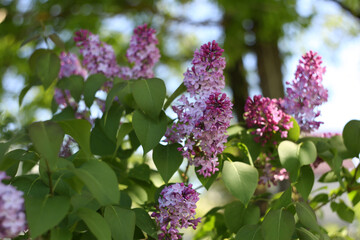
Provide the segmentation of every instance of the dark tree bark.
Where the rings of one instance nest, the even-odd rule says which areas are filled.
[[[232,90],[233,94],[233,101],[234,105],[233,107],[233,111],[236,115],[236,116],[240,122],[241,121],[243,116],[244,111],[244,107],[248,94],[248,83],[246,79],[246,71],[244,68],[243,62],[241,58],[238,58],[233,65],[227,68],[229,79],[230,86]]]
[[[269,42],[261,41],[257,39],[257,41],[254,47],[257,58],[257,62],[258,72],[260,80],[260,86],[262,90],[263,96],[273,98],[278,98],[284,96],[284,88],[282,80],[283,77],[281,69],[282,63],[282,59],[279,50],[278,45],[278,41],[273,41]]]

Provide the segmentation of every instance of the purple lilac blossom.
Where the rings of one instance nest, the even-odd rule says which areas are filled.
[[[61,65],[58,77],[59,79],[73,75],[79,75],[83,77],[84,78],[86,78],[87,74],[87,70],[83,69],[78,58],[75,54],[71,53],[61,52],[60,57]]]
[[[225,85],[225,81],[223,73],[226,63],[224,57],[221,57],[224,50],[220,48],[214,39],[214,41],[208,43],[201,46],[200,50],[196,49],[192,62],[193,66],[184,73],[184,83],[187,89],[191,96],[196,96],[209,95],[209,93],[221,91]]]
[[[264,145],[269,141],[273,140],[273,136],[277,133],[280,133],[280,138],[286,138],[289,130],[294,124],[290,121],[291,117],[282,110],[279,100],[275,99],[271,99],[260,95],[255,95],[252,100],[250,97],[246,100],[244,118],[248,128],[256,128],[251,133],[257,136],[254,139],[255,141],[263,144]],[[275,144],[277,142],[272,142]]]
[[[166,133],[167,141],[172,142],[180,142],[184,139],[184,146],[179,149],[184,157],[188,159],[190,164],[200,168],[196,171],[205,177],[209,177],[217,171],[218,171],[218,160],[217,155],[221,153],[225,149],[224,145],[227,141],[226,129],[230,126],[230,121],[232,117],[232,103],[225,93],[216,92],[209,95],[205,101],[200,101],[190,102],[188,98],[184,95],[180,98],[179,103],[183,103],[181,105],[173,106],[173,110],[178,116],[178,122],[174,124],[171,128],[168,128]]]
[[[12,186],[3,184],[2,180],[8,178],[5,172],[0,172],[0,239],[7,238],[13,238],[19,235],[21,232],[26,230],[27,228],[26,220],[24,210],[24,205],[23,192],[17,190]]]
[[[256,167],[260,170],[259,184],[266,185],[271,188],[271,183],[275,186],[276,186],[278,182],[283,181],[287,179],[289,179],[289,175],[285,168],[277,168],[272,165],[270,161],[274,159],[267,154],[263,154],[258,157],[258,158],[255,163]]]
[[[155,46],[158,44],[158,40],[156,37],[156,33],[155,29],[150,28],[145,24],[135,28],[132,36],[130,42],[130,46],[127,51],[126,56],[130,63],[134,64],[131,70],[128,68],[122,68],[123,76],[130,76],[135,79],[142,78],[150,78],[154,77],[153,68],[160,58],[160,54],[159,49]]]
[[[188,228],[189,226],[195,229],[202,218],[195,218],[196,210],[196,204],[199,199],[199,194],[193,189],[191,183],[187,186],[183,183],[177,183],[166,187],[161,191],[160,196],[158,200],[160,206],[156,206],[159,212],[155,212],[150,216],[155,217],[155,219],[160,228],[161,232],[158,236],[159,239],[182,239],[182,236],[179,232],[178,228]]]
[[[310,51],[303,55],[299,62],[295,75],[295,79],[291,82],[286,82],[289,86],[286,90],[286,96],[283,101],[282,104],[286,112],[294,117],[297,121],[302,131],[306,132],[310,132],[318,129],[323,122],[315,121],[315,119],[320,115],[320,111],[316,108],[326,102],[328,98],[328,92],[322,84],[322,76],[325,72],[326,68],[321,66],[322,62],[321,57],[315,52]]]
[[[121,75],[120,68],[117,63],[115,54],[113,48],[109,45],[101,41],[100,40],[98,35],[93,34],[87,30],[82,30],[76,31],[75,35],[74,40],[79,48],[81,53],[83,57],[83,64],[86,68],[90,74],[101,73],[110,78],[115,77]]]
[[[225,85],[223,70],[225,67],[225,59],[221,56],[223,51],[214,40],[201,46],[200,50],[196,50],[192,61],[193,67],[184,74],[184,83],[191,98],[183,95],[179,98],[178,105],[172,107],[174,111],[178,116],[178,120],[172,127],[168,129],[165,135],[168,142],[184,142],[184,146],[179,149],[182,153],[189,161],[189,163],[199,168],[197,172],[205,177],[210,176],[220,169],[216,168],[219,165],[217,155],[221,153],[227,140],[226,129],[229,127],[232,116],[232,103],[225,93],[220,93]]]

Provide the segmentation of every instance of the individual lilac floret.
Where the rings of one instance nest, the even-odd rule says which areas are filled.
[[[71,53],[62,52],[60,55],[61,66],[60,69],[58,77],[60,79],[64,77],[68,77],[72,75],[79,75],[83,77],[84,78],[86,78],[87,74],[87,70],[83,69],[78,58],[75,54]]]
[[[158,44],[158,40],[156,37],[156,31],[153,29],[148,27],[146,23],[134,29],[134,33],[130,41],[130,46],[126,54],[127,59],[130,63],[134,64],[131,72],[132,78],[138,79],[139,78],[150,78],[154,77],[153,68],[160,58],[160,54],[159,49],[155,46]],[[127,74],[126,69],[122,69],[125,76]]]
[[[200,95],[208,95],[213,92],[218,92],[222,90],[225,86],[225,82],[224,78],[223,71],[226,65],[224,57],[221,57],[224,50],[220,48],[214,39],[214,41],[208,43],[201,46],[200,50],[197,49],[194,53],[194,56],[192,62],[193,66],[184,73],[184,84],[191,96]]]
[[[3,184],[1,180],[8,178],[4,172],[0,172],[0,239],[7,238],[13,238],[19,235],[23,231],[27,228],[25,215],[24,210],[24,205],[23,192],[17,190],[12,186]]]
[[[187,186],[183,183],[177,183],[166,187],[161,191],[160,196],[158,200],[160,206],[157,206],[158,212],[154,212],[151,216],[154,217],[161,231],[158,235],[158,239],[164,239],[169,240],[178,239],[182,239],[182,236],[179,232],[178,228],[187,228],[190,226],[195,229],[202,218],[195,218],[196,210],[196,204],[199,199],[199,194],[193,189],[191,183]]]
[[[101,73],[110,78],[115,77],[120,75],[120,68],[116,61],[116,57],[113,48],[109,45],[101,41],[100,40],[98,35],[93,34],[87,30],[80,30],[75,33],[74,41],[79,48],[81,53],[83,57],[83,64],[86,68],[90,74]]]
[[[178,122],[168,129],[165,135],[168,142],[178,142],[185,141],[184,146],[179,149],[183,152],[182,155],[188,159],[191,164],[201,168],[196,171],[205,177],[209,177],[217,171],[218,162],[217,155],[221,153],[224,149],[224,145],[227,141],[226,129],[229,127],[232,116],[232,103],[225,93],[215,92],[217,93],[210,94],[205,101],[199,101],[191,102],[183,95],[180,99],[181,105],[173,106],[173,110],[178,116]]]
[[[319,116],[321,112],[316,108],[328,100],[328,92],[322,84],[322,76],[326,69],[321,66],[322,61],[320,56],[317,56],[317,52],[308,51],[299,61],[295,75],[295,78],[292,83],[286,81],[286,83],[291,86],[286,89],[287,94],[282,103],[283,106],[286,112],[294,117],[297,121],[302,131],[306,132],[310,132],[319,128],[319,126],[324,122],[315,121],[315,118]]]
[[[276,99],[272,99],[259,95],[255,95],[252,101],[250,97],[246,100],[244,118],[248,128],[256,128],[251,134],[257,135],[254,139],[255,141],[263,144],[263,145],[272,140],[272,138],[276,133],[280,133],[280,138],[287,138],[288,130],[293,127],[293,123],[290,121],[291,117],[285,113],[282,109],[278,100]],[[275,144],[277,143],[273,142]]]

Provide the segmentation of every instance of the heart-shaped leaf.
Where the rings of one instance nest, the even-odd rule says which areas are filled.
[[[295,204],[297,214],[302,225],[306,227],[319,233],[320,233],[320,229],[317,221],[316,216],[312,208],[305,203],[303,202],[296,202],[296,206]]]
[[[236,235],[235,240],[263,240],[261,229],[262,228],[258,225],[245,225],[238,231]]]
[[[233,162],[225,161],[224,166],[222,172],[222,177],[226,187],[230,191],[232,195],[239,199],[242,203],[246,205],[249,201],[254,193],[258,183],[258,173],[257,169],[247,164],[240,162]]]
[[[40,154],[48,163],[50,169],[54,169],[57,164],[58,154],[60,150],[63,140],[64,136],[64,132],[62,128],[56,123],[51,121],[44,122],[36,122],[30,125],[29,130],[29,136],[34,145],[36,149]]]
[[[29,226],[31,237],[34,239],[47,231],[58,224],[66,215],[70,207],[70,201],[67,197],[59,196],[51,197],[45,196],[45,199],[40,198],[30,197],[26,198],[25,205],[27,220]]]
[[[82,208],[77,211],[77,215],[83,220],[90,230],[95,236],[97,239],[106,240],[111,240],[111,232],[110,228],[108,224],[105,220],[100,214],[93,210],[84,208]]]
[[[91,107],[95,98],[95,94],[107,80],[107,78],[102,74],[96,74],[89,76],[86,80],[84,86],[84,100],[87,107]]]
[[[144,150],[144,154],[148,152],[156,146],[164,135],[167,127],[167,118],[164,112],[161,113],[158,121],[154,121],[140,112],[140,111],[136,110],[133,115],[132,123],[136,134]]]
[[[79,168],[73,169],[74,174],[83,182],[92,194],[98,201],[102,205],[104,206],[109,204],[118,203],[120,198],[120,193],[118,187],[118,183],[117,178],[114,172],[106,163],[95,160],[90,161],[86,162]]]
[[[166,88],[163,80],[156,78],[151,79],[141,79],[134,81],[131,87],[132,92],[135,102],[144,113],[151,118],[157,120],[162,108],[166,94]]]
[[[115,206],[109,206],[105,208],[104,217],[109,226],[112,234],[113,239],[122,240],[124,240],[133,239],[135,228],[135,214],[133,211]]]
[[[271,211],[266,215],[262,224],[262,234],[264,238],[264,240],[287,240],[291,239],[291,237],[295,229],[295,223],[294,216],[289,212],[283,209],[277,209],[279,210],[275,210]]]
[[[183,157],[181,153],[178,149],[182,145],[178,144],[171,144],[164,146],[159,144],[154,148],[153,153],[153,159],[156,166],[159,172],[165,183],[167,183],[169,180],[179,168],[181,164],[183,161]]]

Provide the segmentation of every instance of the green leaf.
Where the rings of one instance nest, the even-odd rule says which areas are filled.
[[[342,136],[343,136],[344,143],[347,149],[356,157],[359,155],[360,151],[360,121],[358,120],[350,120],[345,126],[343,130]]]
[[[72,234],[69,230],[56,227],[58,228],[55,228],[51,229],[50,238],[50,240],[71,240],[72,238]]]
[[[179,86],[171,96],[169,97],[164,105],[164,110],[166,110],[171,104],[175,99],[187,90],[186,86],[183,84],[185,83],[181,83]]]
[[[75,113],[74,109],[70,106],[68,106],[59,113],[54,115],[53,116],[52,120],[54,121],[58,121],[71,120],[75,119]]]
[[[299,169],[301,166],[308,165],[316,160],[317,155],[316,148],[313,142],[309,141],[306,141],[299,144],[294,143],[290,141],[285,140],[279,144],[278,152],[281,164],[285,169],[289,172],[291,181],[295,182],[297,178],[299,173]]]
[[[268,213],[265,217],[261,227],[264,240],[290,240],[293,233],[295,229],[295,223],[294,216],[289,212],[283,209],[279,209],[277,210],[273,210]]]
[[[286,169],[290,176],[291,182],[295,182],[298,176],[298,172],[300,165],[300,163],[298,157],[298,145],[290,141],[282,141],[279,145],[278,150],[280,161],[282,166]]]
[[[231,203],[230,203],[225,206],[224,216],[225,218],[225,222],[227,227],[231,232],[236,233],[240,228],[243,224],[245,210],[245,206],[240,202],[239,201],[235,201]]]
[[[342,201],[341,202],[337,204],[337,206],[336,211],[338,215],[341,219],[350,223],[352,223],[354,219],[355,215],[354,211],[349,207]]]
[[[90,144],[90,135],[91,125],[87,120],[81,119],[72,119],[74,120],[69,120],[59,121],[58,123],[62,128],[65,132],[67,134],[74,138],[79,145],[82,150],[89,156],[91,155]]]
[[[163,111],[160,115],[160,119],[157,121],[152,120],[140,112],[141,111],[136,110],[133,115],[132,123],[136,134],[143,148],[145,154],[155,147],[159,143],[160,139],[164,136],[167,126],[167,117]]]
[[[178,144],[171,144],[164,146],[159,144],[154,148],[153,153],[153,158],[155,165],[157,168],[159,172],[165,183],[167,183],[174,174],[179,168],[181,164],[183,161],[183,157],[181,153],[178,149],[182,145]]]
[[[120,191],[119,193],[117,178],[114,172],[106,163],[95,160],[91,160],[86,162],[79,168],[73,169],[74,174],[82,181],[92,194],[96,198],[100,204],[104,206],[110,204],[118,203],[120,198]]]
[[[122,91],[126,89],[129,85],[130,84],[128,80],[127,82],[121,82],[117,84],[115,84],[111,90],[109,92],[107,96],[105,105],[106,107],[105,112],[107,113],[112,105],[112,103],[115,97],[119,95]]]
[[[222,172],[222,177],[225,185],[232,195],[239,199],[242,203],[246,205],[248,203],[256,189],[258,181],[258,173],[257,169],[247,164],[240,162],[233,162],[225,161],[224,166]]]
[[[76,75],[71,75],[71,76],[63,78],[59,80],[57,85],[60,89],[65,90],[69,90],[71,95],[75,100],[77,102],[79,102],[84,89],[84,80],[82,76]]]
[[[141,79],[134,81],[131,87],[132,93],[135,101],[138,106],[146,115],[155,120],[157,120],[162,109],[162,108],[166,94],[166,88],[163,80],[156,78],[149,79]]]
[[[70,207],[70,201],[67,197],[59,196],[49,197],[47,196],[43,199],[30,197],[26,198],[25,203],[26,215],[28,224],[30,231],[31,237],[34,239],[43,234],[53,227],[57,225],[66,215]]]
[[[52,83],[53,81],[57,79],[60,68],[60,60],[58,57],[53,51],[49,50],[41,49],[39,49],[34,52],[30,58],[30,67],[35,70],[36,75],[38,76],[45,88],[45,89],[49,87]]]
[[[307,200],[310,193],[314,184],[314,173],[312,169],[309,165],[306,165],[301,167],[299,177],[295,186],[297,190],[301,195],[304,199],[305,201]]]
[[[298,235],[300,240],[319,240],[320,238],[312,233],[306,229],[302,227],[298,228],[296,228],[297,235]]]
[[[135,227],[135,214],[133,211],[115,206],[109,206],[105,208],[104,218],[110,227],[110,228],[113,239],[120,240],[132,240],[134,235]]]
[[[19,95],[19,101],[18,99],[19,107],[23,104],[22,103],[24,98],[27,93],[32,87],[32,85],[30,84],[28,85],[26,85],[22,90]]]
[[[317,221],[316,216],[312,208],[305,203],[303,202],[296,202],[295,207],[296,207],[296,211],[300,221],[303,226],[307,227],[307,228],[317,232],[320,233],[320,229]]]
[[[64,50],[65,49],[65,45],[61,38],[55,33],[51,34],[48,36],[55,45],[60,48]]]
[[[300,133],[300,128],[296,120],[294,119],[296,118],[291,117],[290,121],[293,122],[293,127],[288,130],[288,134],[287,139],[291,141],[295,142],[299,139]]]
[[[35,122],[29,126],[29,136],[35,147],[42,157],[46,160],[49,165],[50,169],[56,168],[58,156],[63,140],[64,136],[64,131],[57,123],[49,121],[44,122]]]
[[[244,225],[248,225],[257,224],[259,222],[260,218],[260,208],[258,206],[254,205],[251,205],[247,207],[244,214],[243,223]]]
[[[290,187],[285,191],[284,191],[280,197],[273,202],[272,208],[273,210],[283,208],[283,207],[286,208],[292,201],[291,196],[292,192],[292,188]]]
[[[317,154],[316,148],[315,144],[311,141],[306,141],[301,143],[300,143],[299,147],[300,147],[299,153],[299,157],[300,165],[302,166],[307,165],[312,163],[316,160]]]
[[[136,216],[136,226],[140,227],[139,228],[150,236],[156,239],[157,237],[157,227],[155,223],[150,217],[148,213],[143,209],[141,208],[134,208],[136,209],[131,209],[135,212]]]
[[[204,177],[204,176],[199,174],[198,170],[202,168],[201,167],[197,167],[195,168],[196,172],[196,175],[199,180],[206,189],[209,190],[209,189],[217,178],[220,172],[218,171],[217,171],[209,177]],[[221,163],[220,164],[218,167],[220,169],[222,168]]]
[[[261,231],[261,227],[258,225],[245,225],[238,231],[236,235],[235,240],[263,240],[262,232]]]
[[[90,140],[91,152],[96,155],[104,156],[113,154],[116,148],[116,143],[106,135],[105,131],[100,119],[96,119],[95,123],[95,127],[93,128],[90,136]]]
[[[96,211],[84,208],[82,208],[77,211],[77,215],[83,220],[90,230],[95,236],[97,239],[106,240],[111,240],[111,231],[109,226],[103,217],[98,213]]]
[[[95,98],[95,95],[96,93],[107,80],[107,78],[102,74],[96,74],[89,76],[86,80],[84,86],[84,100],[87,107],[91,107]]]
[[[128,176],[131,178],[147,182],[149,182],[150,178],[150,167],[146,164],[141,164],[134,167],[135,168],[130,169]]]

